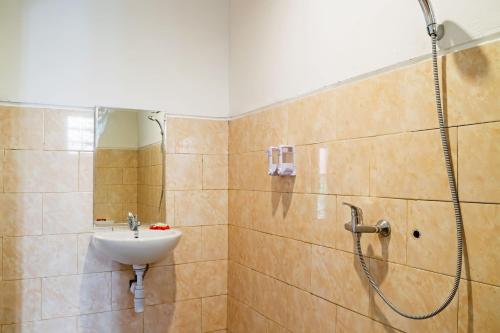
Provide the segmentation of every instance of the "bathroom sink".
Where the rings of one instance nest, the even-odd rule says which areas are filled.
[[[156,262],[164,258],[178,243],[182,234],[179,230],[139,230],[139,238],[134,238],[134,231],[126,230],[103,232],[96,232],[93,237],[93,243],[98,251],[116,261],[124,264],[137,265],[144,265]]]

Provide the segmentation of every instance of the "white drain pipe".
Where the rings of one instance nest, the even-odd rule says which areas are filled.
[[[144,274],[147,269],[147,265],[133,265],[133,269],[136,277],[135,281],[131,281],[130,290],[134,295],[134,308],[136,313],[140,313],[144,312],[144,287],[143,282]]]

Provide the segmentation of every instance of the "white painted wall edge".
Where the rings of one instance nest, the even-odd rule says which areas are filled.
[[[417,57],[388,66],[334,83],[306,93],[252,110],[241,114],[226,117],[220,116],[207,116],[187,115],[171,113],[161,110],[144,110],[145,112],[150,111],[161,111],[166,113],[167,117],[174,118],[200,119],[209,120],[228,121],[238,119],[256,113],[264,111],[277,106],[285,104],[298,99],[343,85],[366,79],[374,76],[409,66],[430,59],[431,55],[428,54],[423,56]],[[440,56],[454,53],[460,51],[478,46],[500,41],[500,29],[491,34],[474,40],[445,49],[439,51]],[[69,110],[94,112],[96,107],[84,107],[65,105],[56,105],[27,103],[10,101],[0,101],[0,106],[12,106],[21,107],[40,108],[58,110]],[[122,108],[124,107],[105,106],[111,108]]]

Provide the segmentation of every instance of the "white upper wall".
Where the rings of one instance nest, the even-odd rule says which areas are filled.
[[[323,87],[430,53],[430,44],[417,0],[189,0],[56,0],[46,1],[24,0],[0,0],[0,101],[76,106],[104,106],[134,109],[163,110],[171,114],[216,117],[236,115],[308,93]],[[500,0],[432,0],[438,20],[447,26],[447,34],[441,46],[445,48],[495,33],[500,32]]]
[[[230,115],[236,115],[288,99],[367,73],[430,53],[430,40],[426,33],[425,22],[417,0],[357,0],[345,1],[323,0],[231,0],[230,13]],[[500,0],[432,0],[438,22],[444,22],[448,33],[440,44],[441,48],[447,48],[500,31]]]
[[[0,0],[0,101],[77,106],[92,106],[99,105],[137,109],[163,110],[173,114],[223,117],[228,115],[228,14],[229,0],[58,0],[44,1],[22,0]]]
[[[111,111],[107,114],[106,121],[96,125],[105,127],[99,129],[100,135],[98,139],[97,146],[99,148],[112,149],[137,149],[139,146],[138,111],[134,110],[124,110],[116,109]]]

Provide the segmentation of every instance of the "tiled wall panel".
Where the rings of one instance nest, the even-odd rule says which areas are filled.
[[[500,105],[498,92],[500,79],[500,42],[496,42],[449,54],[440,59],[444,103],[454,169],[458,182],[464,222],[464,268],[459,292],[448,308],[431,320],[413,321],[399,316],[387,307],[369,286],[355,254],[353,236],[343,228],[350,219],[350,210],[341,203],[346,202],[362,207],[364,224],[374,224],[380,219],[390,220],[392,228],[390,239],[371,234],[362,235],[361,241],[370,270],[390,299],[405,311],[421,313],[435,309],[447,296],[455,274],[456,230],[435,111],[431,62],[426,61],[317,93],[229,121],[229,270],[228,325],[231,332],[490,332],[500,331],[500,317],[495,314],[500,286],[498,229],[500,225],[499,199],[500,181]],[[294,179],[267,176],[265,148],[284,143],[296,145],[297,175]],[[415,229],[421,233],[419,239],[413,236]]]
[[[223,332],[227,329],[228,249],[228,122],[216,121],[169,119],[171,147],[167,159],[166,222],[184,232],[180,244],[168,257],[151,266],[145,278],[146,306],[144,314],[136,314],[133,309],[133,297],[129,291],[129,281],[134,278],[130,266],[114,262],[95,249],[92,243],[94,207],[96,214],[114,209],[118,220],[128,209],[137,210],[138,199],[146,210],[160,199],[158,191],[150,190],[161,185],[161,153],[157,145],[138,151],[101,150],[97,155],[94,163],[93,140],[93,112],[9,107],[0,107],[0,265],[0,329],[1,333],[20,332],[100,332],[132,333],[155,332]],[[141,198],[137,186],[145,187]],[[94,166],[97,170],[94,188]]]

